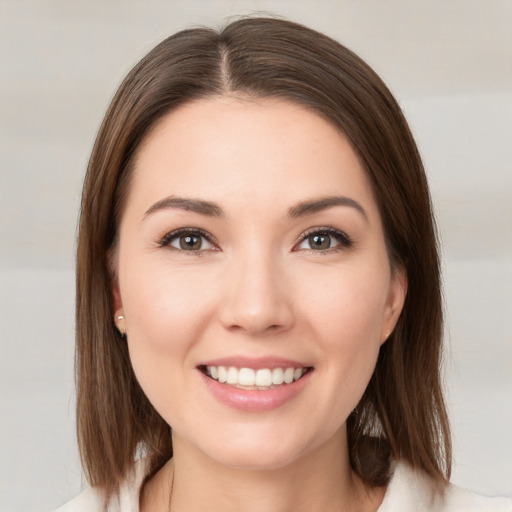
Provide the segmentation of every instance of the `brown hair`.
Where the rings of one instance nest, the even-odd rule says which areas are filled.
[[[323,115],[346,135],[364,165],[373,186],[383,222],[391,267],[404,266],[408,280],[408,292],[402,314],[392,335],[381,349],[376,368],[361,402],[347,420],[349,448],[353,469],[370,485],[382,485],[388,482],[391,458],[405,460],[443,484],[450,475],[451,445],[440,375],[442,326],[442,308],[437,244],[428,188],[419,153],[397,102],[374,71],[348,49],[324,35],[292,22],[267,18],[245,18],[229,24],[220,32],[204,28],[184,30],[163,41],[136,65],[119,88],[107,112],[93,148],[83,189],[77,253],[77,430],[82,463],[89,482],[112,495],[132,467],[137,451],[143,448],[153,473],[172,456],[171,429],[153,408],[136,381],[125,344],[113,324],[112,270],[109,259],[115,248],[118,222],[128,193],[133,156],[144,137],[160,118],[183,103],[206,96],[238,93],[260,98],[276,97],[294,101]]]

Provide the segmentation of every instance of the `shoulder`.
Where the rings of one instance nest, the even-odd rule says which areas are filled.
[[[122,485],[118,496],[114,497],[107,503],[101,490],[94,488],[88,488],[80,494],[70,501],[53,512],[139,512],[139,501],[140,489],[146,473],[146,462],[142,460],[135,463],[132,474],[128,476]]]
[[[83,492],[70,501],[54,511],[55,512],[101,512],[104,508],[104,500],[99,492],[92,488],[88,488]]]
[[[396,467],[391,481],[386,492],[383,502],[378,512],[407,512],[414,510],[425,512],[512,512],[512,498],[494,498],[484,497],[450,483],[441,494],[428,477],[419,471],[415,471],[405,463],[399,463]]]
[[[448,512],[454,511],[483,512],[512,512],[512,498],[496,497],[488,497],[480,495],[454,485],[450,483],[445,499],[445,508],[442,510]]]

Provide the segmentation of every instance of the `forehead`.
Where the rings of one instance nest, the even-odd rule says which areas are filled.
[[[305,196],[354,195],[361,200],[373,202],[371,186],[359,159],[346,138],[335,126],[320,115],[300,105],[280,99],[263,99],[253,100],[219,96],[190,102],[163,117],[144,140],[136,154],[131,193],[146,204],[164,195],[199,196],[204,199],[217,201],[238,199],[245,202],[246,207],[255,204],[301,201]]]

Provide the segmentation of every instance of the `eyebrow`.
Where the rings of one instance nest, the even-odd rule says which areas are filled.
[[[204,216],[220,218],[224,216],[224,212],[220,206],[213,202],[203,200],[188,198],[184,198],[173,196],[169,196],[153,204],[144,214],[144,218],[157,211],[169,208],[175,208],[194,212]],[[344,196],[329,196],[327,197],[305,201],[299,203],[288,210],[287,217],[292,219],[306,216],[337,206],[343,206],[353,208],[360,213],[368,223],[368,217],[366,211],[358,202],[351,198]]]
[[[211,217],[223,217],[223,210],[216,204],[212,202],[202,200],[176,197],[174,196],[169,196],[155,203],[145,212],[144,217],[145,218],[155,212],[163,209],[172,208],[176,208],[197,213],[203,215]]]
[[[351,198],[344,196],[328,196],[330,197],[321,198],[314,200],[301,202],[289,209],[288,214],[288,218],[296,218],[301,217],[319,212],[332,207],[339,206],[351,207],[358,211],[368,223],[368,216],[365,210],[360,203]]]

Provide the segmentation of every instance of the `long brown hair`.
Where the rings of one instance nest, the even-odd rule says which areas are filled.
[[[77,432],[82,463],[89,482],[112,496],[132,467],[139,449],[149,459],[149,471],[154,472],[172,456],[171,430],[145,397],[133,374],[126,345],[113,324],[112,280],[117,228],[129,188],[133,157],[142,140],[161,117],[188,101],[213,95],[240,94],[261,98],[276,97],[299,103],[324,116],[344,133],[361,159],[371,181],[382,217],[391,267],[403,266],[407,273],[408,291],[403,311],[394,332],[381,349],[376,368],[364,396],[347,421],[351,466],[370,485],[384,485],[389,478],[390,459],[403,460],[434,478],[440,485],[450,476],[451,446],[440,375],[442,339],[442,308],[436,235],[427,183],[419,153],[398,104],[380,78],[354,53],[326,36],[290,21],[267,18],[244,18],[227,25],[221,32],[200,28],[182,31],[163,41],[136,65],[120,86],[106,114],[92,152],[83,189],[77,251],[76,358],[77,388]]]

